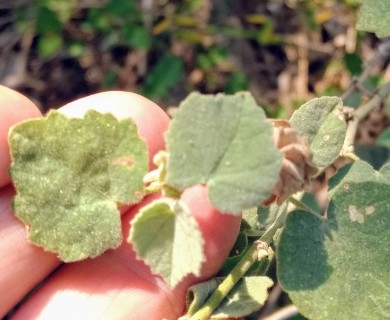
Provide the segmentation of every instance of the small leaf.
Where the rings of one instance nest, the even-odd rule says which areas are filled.
[[[350,166],[343,167],[330,182],[330,203],[327,220],[322,220],[304,211],[296,211],[289,215],[277,249],[278,277],[282,286],[303,315],[311,319],[325,320],[338,319],[390,319],[390,268],[390,250],[388,245],[390,241],[390,204],[388,200],[390,192],[389,165],[385,166],[380,172],[375,171],[369,164],[359,161]]]
[[[145,95],[151,98],[156,97],[160,97],[164,96],[168,93],[169,89],[178,83],[183,73],[183,62],[180,58],[173,55],[167,54],[161,58],[158,62],[148,73],[145,79],[145,86],[143,92]]]
[[[220,94],[215,96],[192,93],[182,104],[176,113],[166,137],[169,155],[167,173],[167,183],[179,189],[183,189],[200,183],[207,184],[210,199],[214,206],[221,211],[229,213],[238,214],[242,210],[255,206],[268,197],[272,187],[277,181],[281,164],[281,155],[274,145],[272,135],[272,127],[268,122],[262,109],[258,107],[249,93],[241,93],[231,96]]]
[[[259,229],[258,208],[255,207],[243,210],[242,215],[240,230],[240,231],[246,235],[253,236],[259,236],[263,233],[259,233]]]
[[[145,27],[141,26],[127,25],[122,28],[122,35],[127,44],[128,44],[132,47],[138,49],[149,49],[152,43],[150,35]]]
[[[43,58],[47,58],[52,56],[54,55],[60,50],[63,43],[63,39],[61,34],[59,33],[48,33],[44,35],[41,35],[38,41],[38,48],[39,56]]]
[[[359,0],[362,4],[358,18],[357,29],[370,32],[375,32],[378,37],[385,37],[390,36],[390,2],[387,0]]]
[[[121,242],[120,213],[117,208],[118,204],[137,203],[143,196],[143,177],[147,170],[147,152],[145,144],[138,136],[134,123],[129,120],[118,121],[110,114],[103,115],[91,110],[86,113],[84,119],[70,119],[58,112],[50,112],[47,118],[26,121],[12,128],[9,135],[12,161],[10,170],[17,192],[14,202],[15,214],[29,226],[28,232],[30,241],[49,251],[57,253],[62,261],[69,262],[97,256],[110,248],[116,248]]]
[[[62,26],[57,12],[46,6],[39,6],[37,9],[36,26],[36,30],[37,34],[41,35],[49,33],[53,33],[58,34],[61,32]]]
[[[316,166],[325,167],[333,163],[338,158],[344,142],[346,130],[346,122],[343,115],[342,109],[343,105],[341,99],[337,97],[330,97],[324,96],[324,97],[312,99],[300,107],[293,115],[290,120],[291,126],[303,136],[307,137],[313,157],[313,162]]]
[[[204,258],[203,249],[204,241],[196,221],[192,216],[189,209],[184,202],[166,198],[157,200],[141,209],[132,222],[132,226],[128,241],[132,243],[139,257],[146,262],[154,273],[160,274],[171,287],[175,287],[185,276],[191,273],[197,276],[199,276]]]
[[[259,310],[264,304],[268,297],[268,289],[273,285],[273,281],[267,277],[256,277],[243,277],[212,314],[211,319],[217,319],[238,318],[247,316]],[[211,294],[217,287],[221,279],[213,279],[206,282],[195,285],[188,289],[187,300],[189,304],[188,314],[193,315],[204,303]]]

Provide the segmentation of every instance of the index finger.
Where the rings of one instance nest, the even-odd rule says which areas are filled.
[[[42,117],[41,113],[34,103],[22,95],[15,91],[0,85],[0,188],[10,182],[8,171],[10,160],[8,140],[8,132],[10,127],[26,119],[33,118]]]

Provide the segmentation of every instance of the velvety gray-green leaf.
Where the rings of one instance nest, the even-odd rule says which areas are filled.
[[[240,93],[232,96],[220,94],[216,95],[202,95],[198,93],[193,93],[182,103],[173,120],[166,137],[169,155],[167,183],[179,189],[183,189],[200,183],[207,184],[211,201],[216,208],[222,211],[235,214],[239,213],[244,209],[256,206],[263,200],[268,197],[272,187],[277,181],[281,164],[281,155],[274,145],[272,137],[272,127],[267,121],[263,110],[257,105],[249,93]]]
[[[132,226],[128,241],[132,243],[139,257],[145,261],[150,267],[153,272],[162,276],[167,283],[172,287],[176,286],[185,276],[191,273],[199,277],[202,263],[204,259],[203,247],[204,241],[196,221],[191,214],[184,202],[166,198],[155,201],[141,209],[132,222]]]
[[[390,149],[390,127],[387,127],[387,128],[383,130],[378,138],[375,143],[376,145],[384,147],[388,149]]]
[[[389,200],[390,188],[388,165],[382,171],[378,172],[365,162],[359,161],[340,170],[330,182],[330,194],[331,200],[328,210],[328,220],[322,220],[304,211],[297,211],[290,214],[280,240],[277,251],[278,269],[278,278],[282,286],[302,314],[311,319],[326,320],[341,319],[345,320],[364,319],[390,319],[390,268],[390,245],[390,204]]]
[[[318,98],[312,99],[300,107],[293,115],[290,120],[292,127],[300,134],[308,139],[311,151],[313,155],[313,163],[320,167],[325,167],[331,164],[338,158],[344,142],[346,130],[346,122],[343,115],[342,109],[343,105],[341,99],[337,97],[329,97],[326,96]]]
[[[129,120],[118,121],[110,114],[101,114],[94,111],[88,111],[83,119],[70,119],[58,112],[53,111],[44,119],[29,120],[16,126],[10,131],[9,138],[12,160],[10,173],[17,191],[14,201],[14,209],[17,216],[29,226],[28,232],[30,241],[49,251],[57,253],[61,260],[68,262],[98,256],[107,249],[119,246],[121,239],[120,213],[117,205],[138,202],[143,196],[144,187],[142,179],[147,170],[147,150],[144,142],[139,138],[134,123]]]
[[[261,308],[264,304],[268,297],[268,289],[273,285],[273,281],[267,277],[254,276],[252,277],[243,277],[212,314],[211,319],[215,319],[238,318],[248,316]],[[187,294],[188,312],[189,315],[193,315],[204,303],[207,299],[215,290],[222,279],[215,278],[208,281],[193,286],[189,289]]]
[[[358,17],[357,28],[364,31],[373,32],[379,37],[385,37],[390,36],[390,1],[386,0],[359,0],[362,4]]]

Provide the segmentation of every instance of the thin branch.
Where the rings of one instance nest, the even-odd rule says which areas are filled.
[[[385,63],[389,59],[390,55],[390,41],[385,41],[380,44],[376,54],[364,64],[363,72],[357,77],[353,78],[348,88],[340,97],[342,100],[346,100],[350,95],[357,91],[361,92],[367,96],[370,97],[374,94],[365,88],[364,83],[369,77],[374,69],[377,65]]]
[[[389,82],[382,85],[374,96],[364,104],[355,110],[350,112],[350,119],[347,127],[346,136],[342,150],[341,155],[350,154],[354,152],[354,142],[358,127],[360,121],[364,119],[370,112],[377,108],[387,99],[390,94],[390,82]]]
[[[190,320],[205,320],[209,319],[213,312],[223,300],[226,296],[232,289],[236,283],[240,280],[258,258],[256,246],[254,244],[245,255],[238,263],[223,281],[219,284],[217,288],[207,300],[203,306],[194,314],[190,318]]]

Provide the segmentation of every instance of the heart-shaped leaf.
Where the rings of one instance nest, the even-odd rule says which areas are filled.
[[[260,202],[268,197],[272,187],[277,181],[281,164],[281,155],[274,145],[271,126],[266,119],[264,112],[255,102],[250,93],[240,93],[232,96],[220,94],[215,96],[193,93],[182,103],[173,120],[166,137],[169,154],[167,172],[167,183],[179,189],[183,189],[198,184],[207,184],[211,201],[216,208],[224,212],[238,214],[244,209],[259,205]]]
[[[142,179],[147,170],[147,151],[145,143],[139,138],[134,123],[129,120],[118,121],[110,114],[100,114],[94,111],[88,111],[83,119],[71,119],[58,112],[53,111],[44,119],[35,119],[24,122],[12,128],[9,134],[12,161],[10,171],[17,193],[14,202],[15,215],[28,225],[29,240],[49,251],[57,253],[61,260],[69,262],[97,256],[108,249],[118,247],[122,238],[118,205],[138,202],[143,196],[144,187]]]
[[[203,248],[204,240],[197,223],[186,204],[179,200],[174,200],[169,198],[165,198],[154,201],[147,206],[143,207],[133,220],[131,229],[128,241],[132,243],[139,257],[146,262],[154,273],[161,275],[168,284],[172,287],[176,286],[185,276],[191,273],[197,276],[199,276],[204,258]]]
[[[322,220],[309,213],[302,211],[292,212],[288,218],[277,249],[278,269],[278,278],[282,286],[303,315],[311,319],[325,320],[340,319],[390,319],[390,268],[390,231],[390,204],[389,200],[390,188],[390,166],[388,165],[378,172],[365,162],[360,161],[342,169],[330,182],[331,192],[331,200],[327,220]]]

